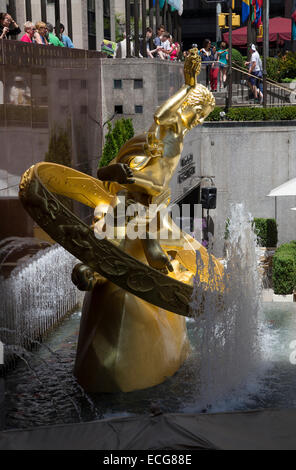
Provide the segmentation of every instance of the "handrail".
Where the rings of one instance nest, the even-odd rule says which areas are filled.
[[[296,91],[290,90],[278,84],[278,82],[276,82],[270,79],[267,79],[267,83],[268,83],[271,85],[275,86],[275,87],[280,89],[291,94],[296,94]],[[263,82],[264,79],[260,77],[258,77],[237,66],[239,68],[232,66],[232,69],[240,72],[251,77],[253,77]]]

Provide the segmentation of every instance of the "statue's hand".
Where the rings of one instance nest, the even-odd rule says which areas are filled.
[[[201,59],[198,53],[198,49],[194,48],[189,51],[189,53],[187,57],[186,57],[184,66],[185,84],[190,86],[193,87],[196,85],[197,81],[197,75],[199,74],[201,67]]]
[[[117,174],[116,181],[120,184],[132,184],[136,181],[133,178],[133,172],[131,168],[126,164],[123,164],[119,163],[117,169],[116,167]]]
[[[116,182],[120,184],[133,184],[135,181],[133,177],[133,172],[127,164],[117,163],[106,167],[99,168],[97,175],[99,180],[106,181],[112,181]]]
[[[74,268],[72,272],[72,281],[77,288],[82,291],[90,291],[93,289],[96,282],[95,275],[94,271],[88,266],[85,265],[81,263],[78,263]]]

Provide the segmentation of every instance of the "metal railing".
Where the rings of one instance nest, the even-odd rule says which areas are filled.
[[[216,98],[217,105],[227,106],[230,101],[232,107],[242,106],[243,107],[258,105],[263,105],[263,101],[261,102],[255,101],[249,82],[251,78],[256,79],[259,89],[263,92],[263,78],[259,78],[240,67],[236,65],[232,67],[232,83],[231,96],[229,96],[228,82],[229,80],[229,70],[227,73],[227,77],[226,86],[224,87],[219,78],[220,72],[218,76],[218,82],[217,93],[214,93]],[[296,90],[290,89],[283,84],[278,83],[272,80],[268,79],[266,81],[266,106],[271,107],[284,106],[296,104]],[[199,78],[199,82],[210,88],[210,71],[213,64],[217,65],[219,62],[208,61],[202,63],[202,68]]]

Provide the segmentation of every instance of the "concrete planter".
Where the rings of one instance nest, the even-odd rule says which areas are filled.
[[[279,295],[273,294],[272,302],[293,302],[294,300],[294,294],[286,295]]]

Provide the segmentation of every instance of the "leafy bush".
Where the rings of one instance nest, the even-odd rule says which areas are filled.
[[[296,53],[294,52],[289,52],[279,60],[279,69],[280,77],[283,78],[296,78]]]
[[[221,107],[215,107],[215,109],[211,112],[207,118],[207,121],[220,121],[221,119],[220,113],[224,111],[225,110]]]
[[[254,218],[255,233],[257,234],[257,239],[260,246],[269,248],[277,246],[278,236],[277,225],[275,219],[261,218]]]
[[[245,63],[244,59],[242,55],[237,49],[233,48],[232,51],[232,59],[233,63],[241,67],[244,67],[244,63]]]
[[[105,144],[103,150],[102,156],[99,163],[99,168],[106,166],[116,157],[120,150],[123,145],[134,136],[134,131],[132,119],[124,119],[117,120],[115,124],[113,130],[110,121],[108,124],[108,132],[105,139]]]
[[[281,295],[285,295],[292,294],[296,285],[296,241],[292,241],[292,242],[282,245],[277,249],[273,258],[272,277],[274,290],[275,294]]]
[[[296,106],[285,106],[283,107],[268,108],[254,107],[242,107],[230,108],[227,113],[223,116],[220,115],[221,111],[224,109],[220,107],[216,107],[212,113],[208,116],[207,121],[226,121],[224,120],[233,121],[271,121],[292,120],[296,120]]]
[[[280,59],[273,57],[268,57],[267,60],[267,78],[280,83],[281,79],[280,60]]]

